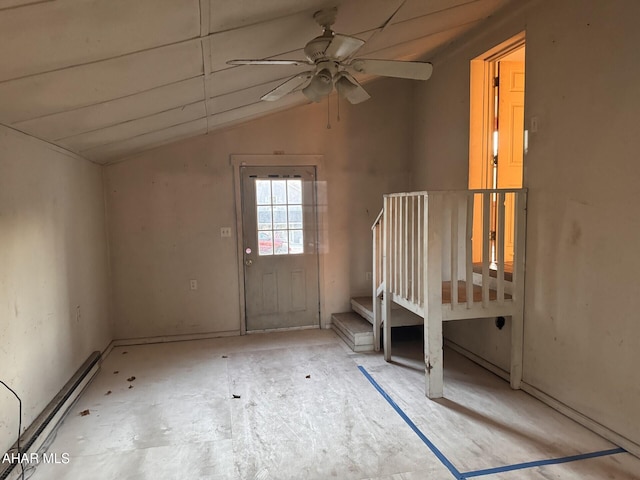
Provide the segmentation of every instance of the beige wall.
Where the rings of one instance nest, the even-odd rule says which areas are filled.
[[[529,188],[526,278],[524,381],[640,445],[640,325],[638,321],[640,220],[636,209],[640,201],[640,166],[637,143],[640,132],[640,62],[636,62],[640,33],[637,23],[640,13],[640,1],[563,0],[520,3],[531,7],[495,17],[480,31],[436,58],[433,79],[423,87],[416,88],[416,188],[465,188],[467,181],[468,115],[469,100],[468,85],[469,60],[526,28],[526,123],[533,115],[539,118],[539,131],[530,135],[529,151],[525,159],[525,186]],[[489,321],[477,326],[460,323],[446,329],[450,337],[504,367],[506,342]]]
[[[324,156],[324,178],[328,199],[327,228],[324,283],[321,287],[325,308],[323,319],[328,322],[330,313],[349,310],[349,300],[352,295],[369,293],[370,287],[364,274],[371,269],[370,226],[381,207],[383,193],[407,189],[410,183],[408,171],[412,141],[410,92],[404,80],[386,80],[367,84],[373,99],[357,106],[341,104],[341,122],[336,121],[335,97],[332,97],[332,129],[327,129],[327,103],[303,106],[239,126],[157,149],[106,168],[106,181],[114,298],[114,316],[117,338],[216,332],[238,332],[240,328],[239,297],[233,171],[229,162],[231,154],[271,154],[276,151],[292,154],[320,154]],[[220,238],[220,226],[233,228],[233,238]],[[198,291],[189,290],[189,279],[198,279]]]
[[[107,254],[101,167],[52,149],[46,144],[0,126],[0,378],[8,384],[21,396],[23,403],[23,427],[28,426],[76,371],[92,351],[104,349],[113,336],[108,316]],[[5,452],[15,440],[18,427],[18,401],[0,385],[0,452]]]

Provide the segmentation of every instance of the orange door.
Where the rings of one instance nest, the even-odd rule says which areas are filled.
[[[523,176],[524,132],[524,84],[525,76],[524,61],[499,61],[498,129],[497,188],[521,188]],[[513,195],[508,195],[505,204],[505,261],[510,263],[513,259],[514,243],[514,199]]]

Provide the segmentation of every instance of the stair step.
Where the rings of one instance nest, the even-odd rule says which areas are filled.
[[[352,309],[371,324],[373,324],[373,306],[372,297],[355,297],[351,299],[351,305]]]
[[[345,341],[354,352],[373,351],[373,333],[371,324],[355,312],[345,312],[343,313],[336,313],[332,315],[332,327],[337,334]]]
[[[392,302],[391,323],[391,327],[406,326],[421,325],[424,323],[423,318]],[[355,297],[351,299],[351,303],[352,309],[363,317],[372,324],[373,322],[373,304],[372,297]]]

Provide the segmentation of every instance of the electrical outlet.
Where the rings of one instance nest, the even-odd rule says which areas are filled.
[[[231,237],[231,227],[222,227],[220,230],[221,237]]]
[[[190,289],[193,290],[197,290],[198,288],[198,281],[194,279],[190,280]]]

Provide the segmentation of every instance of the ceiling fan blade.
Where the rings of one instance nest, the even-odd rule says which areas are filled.
[[[425,62],[398,61],[388,60],[362,59],[354,59],[348,66],[357,72],[382,76],[421,80],[425,80],[429,79],[433,71],[433,67],[431,63]]]
[[[367,100],[371,97],[366,91],[351,75],[346,72],[341,72],[336,82],[336,88],[338,92],[352,104],[357,104]]]
[[[270,101],[274,101],[278,100],[287,94],[290,93],[312,78],[314,72],[310,71],[307,71],[294,76],[290,78],[260,98],[261,100]]]
[[[334,58],[340,60],[346,59],[360,49],[365,42],[358,38],[340,34],[335,34],[324,52],[328,58]]]
[[[251,59],[247,60],[243,59],[236,59],[225,62],[229,65],[314,65],[308,61],[298,60],[288,60],[266,59],[265,60]]]

